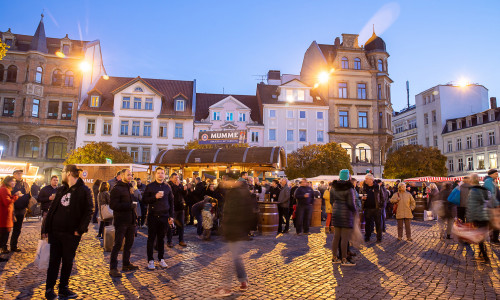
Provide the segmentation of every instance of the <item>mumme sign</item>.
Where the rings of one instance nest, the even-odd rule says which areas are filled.
[[[233,131],[207,131],[199,132],[199,144],[227,144],[246,143],[246,137],[247,131],[237,131],[239,130]]]

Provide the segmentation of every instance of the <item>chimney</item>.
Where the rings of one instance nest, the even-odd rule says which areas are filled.
[[[280,85],[281,83],[281,77],[280,70],[270,70],[268,71],[267,80],[267,84],[270,85]]]
[[[490,105],[491,109],[495,109],[497,108],[497,104],[496,97],[490,97]]]

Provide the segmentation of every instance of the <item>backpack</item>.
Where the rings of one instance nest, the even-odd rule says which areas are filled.
[[[447,199],[447,201],[455,205],[460,205],[460,192],[459,187],[456,187],[450,194]]]

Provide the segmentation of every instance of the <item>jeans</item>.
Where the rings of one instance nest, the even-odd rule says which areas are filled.
[[[15,215],[16,219],[16,223],[15,221],[14,224],[11,239],[10,243],[11,249],[12,250],[17,249],[18,239],[21,233],[22,226],[24,219],[25,215],[23,214],[17,214]]]
[[[410,223],[411,219],[407,218],[403,218],[405,219],[397,219],[398,237],[398,238],[402,238],[403,234],[403,222],[405,226],[406,235],[407,239],[411,239],[411,228]]]
[[[179,242],[183,242],[184,240],[184,211],[175,211],[174,214],[174,222],[177,229],[177,231],[179,235]],[[168,244],[172,242],[173,232],[173,231],[170,226],[168,226],[167,237]]]
[[[81,237],[68,233],[55,232],[49,234],[48,239],[50,246],[50,255],[49,264],[47,272],[46,285],[46,289],[53,289],[56,283],[59,271],[59,267],[61,266],[61,271],[59,289],[68,287],[69,281],[74,259]]]
[[[278,233],[282,232],[282,227],[283,223],[285,224],[285,228],[284,230],[285,232],[289,230],[289,225],[290,217],[289,210],[288,208],[278,207],[279,219],[278,229]]]
[[[2,227],[0,229],[0,250],[6,250],[7,248],[7,243],[9,238],[10,232],[10,228]]]
[[[155,239],[157,240],[158,260],[164,259],[164,242],[165,234],[167,230],[167,226],[169,226],[168,221],[168,217],[164,216],[148,216],[148,230],[147,249],[147,253],[148,261],[154,260],[153,255],[153,250]]]
[[[341,256],[342,260],[347,258],[349,240],[351,237],[353,229],[349,228],[335,227],[334,232],[334,237],[332,245],[332,255],[337,258],[337,254],[339,246],[339,241],[341,241]]]
[[[249,281],[248,280],[246,272],[245,267],[241,258],[242,246],[243,241],[238,241],[234,242],[228,242],[227,244],[229,249],[231,253],[231,257],[235,268],[237,277],[240,283]],[[231,278],[233,273],[231,267],[229,263],[226,263],[222,275],[223,279],[222,280],[224,288],[230,289],[231,283],[232,282]]]
[[[309,228],[311,219],[312,211],[312,205],[297,205],[296,210],[296,232],[301,234],[303,229],[305,233],[309,233]]]
[[[369,240],[374,230],[374,224],[375,226],[377,236],[377,240],[380,241],[382,240],[382,230],[381,226],[382,220],[381,213],[381,209],[378,209],[375,208],[371,209],[365,209],[364,213],[365,223],[365,240]]]
[[[115,225],[115,238],[113,247],[110,256],[110,269],[117,269],[118,263],[118,255],[122,245],[123,245],[123,239],[125,239],[125,243],[122,256],[123,266],[131,264],[130,263],[131,249],[134,242],[135,234],[135,225]]]
[[[193,225],[194,223],[195,216],[193,215],[192,208],[193,204],[187,206],[188,210],[189,218],[189,223],[187,224]]]
[[[203,232],[203,228],[202,223],[203,221],[201,211],[199,214],[195,216],[197,221],[197,235],[200,236],[201,236]]]
[[[141,216],[139,217],[140,221],[137,225],[144,226],[146,220],[148,205],[141,202],[140,201]]]

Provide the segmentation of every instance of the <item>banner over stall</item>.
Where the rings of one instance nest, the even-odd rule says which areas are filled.
[[[233,130],[229,131],[207,131],[199,132],[199,141],[198,139],[199,144],[229,144],[246,143],[247,135],[246,131]]]

